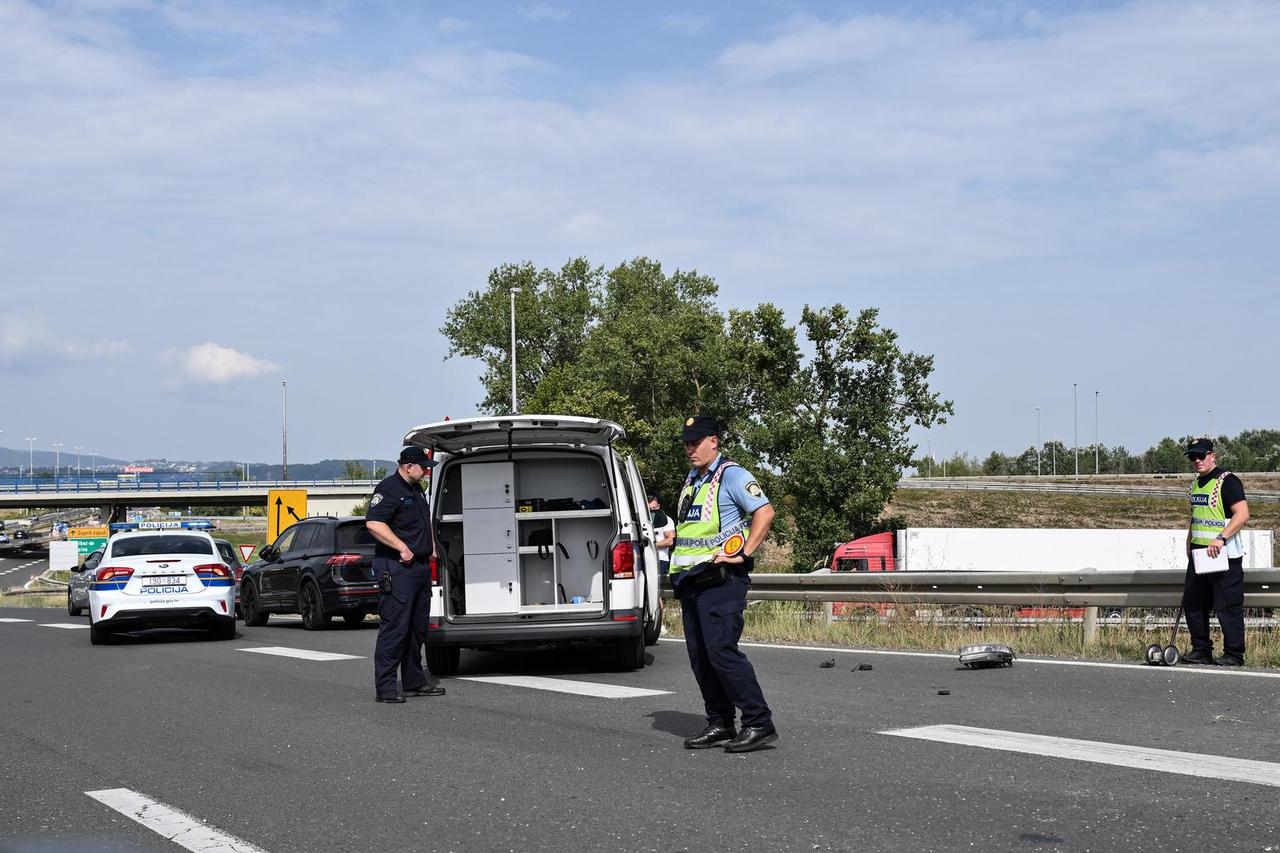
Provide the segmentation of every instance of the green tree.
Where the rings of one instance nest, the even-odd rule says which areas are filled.
[[[797,517],[793,545],[795,566],[808,567],[833,543],[857,537],[875,528],[876,520],[894,492],[901,470],[910,464],[915,447],[907,438],[911,426],[931,427],[953,412],[951,401],[943,401],[927,386],[934,359],[900,349],[896,333],[879,325],[877,309],[867,309],[854,316],[840,304],[821,309],[804,308],[801,323],[814,354],[797,376],[795,421],[788,431],[790,446],[779,460],[781,477],[796,506]]]

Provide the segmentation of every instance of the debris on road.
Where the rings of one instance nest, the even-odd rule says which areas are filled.
[[[835,658],[831,658],[821,662],[819,665],[820,668],[833,668],[835,663]]]

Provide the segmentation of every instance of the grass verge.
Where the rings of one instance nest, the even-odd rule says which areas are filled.
[[[905,649],[955,653],[964,645],[986,642],[1007,643],[1018,655],[1141,662],[1147,645],[1168,643],[1173,610],[1151,612],[1159,620],[1128,619],[1125,624],[1099,623],[1098,641],[1084,645],[1082,624],[1065,620],[1018,624],[1013,618],[1013,607],[983,607],[986,621],[964,620],[955,610],[935,605],[914,605],[910,611],[881,617],[866,608],[862,617],[828,623],[822,604],[779,601],[750,602],[746,612],[743,641],[890,649]],[[1246,660],[1250,666],[1280,667],[1280,630],[1274,627],[1246,628]],[[683,636],[679,602],[665,601],[664,628],[667,636]],[[1189,639],[1183,626],[1176,643],[1184,655],[1189,649]],[[1216,652],[1222,653],[1221,633],[1214,627],[1213,634]],[[1256,616],[1257,612],[1247,611],[1245,616]]]

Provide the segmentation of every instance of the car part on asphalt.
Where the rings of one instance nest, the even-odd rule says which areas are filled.
[[[962,647],[959,653],[959,660],[965,666],[971,668],[987,668],[1005,666],[1011,666],[1016,655],[1009,646],[997,643],[983,643]]]
[[[1158,665],[1173,666],[1177,664],[1181,658],[1176,643],[1176,636],[1182,619],[1183,611],[1179,608],[1170,636],[1169,644],[1162,648],[1157,644],[1150,644],[1146,649],[1146,662],[1150,665]]]

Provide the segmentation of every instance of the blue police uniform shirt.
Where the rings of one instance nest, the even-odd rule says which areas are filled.
[[[749,515],[770,502],[753,475],[742,466],[736,465],[726,470],[720,481],[717,497],[721,528],[726,529],[739,522],[745,515]],[[695,477],[694,492],[711,479],[724,461],[724,454],[717,454],[705,476],[698,477],[695,468],[689,472],[689,476]]]
[[[375,487],[366,516],[366,520],[386,523],[413,553],[416,560],[427,560],[433,552],[433,538],[429,521],[430,511],[426,494],[420,487],[405,480],[397,471],[383,480]],[[399,560],[398,552],[378,541],[375,547],[375,555]]]

